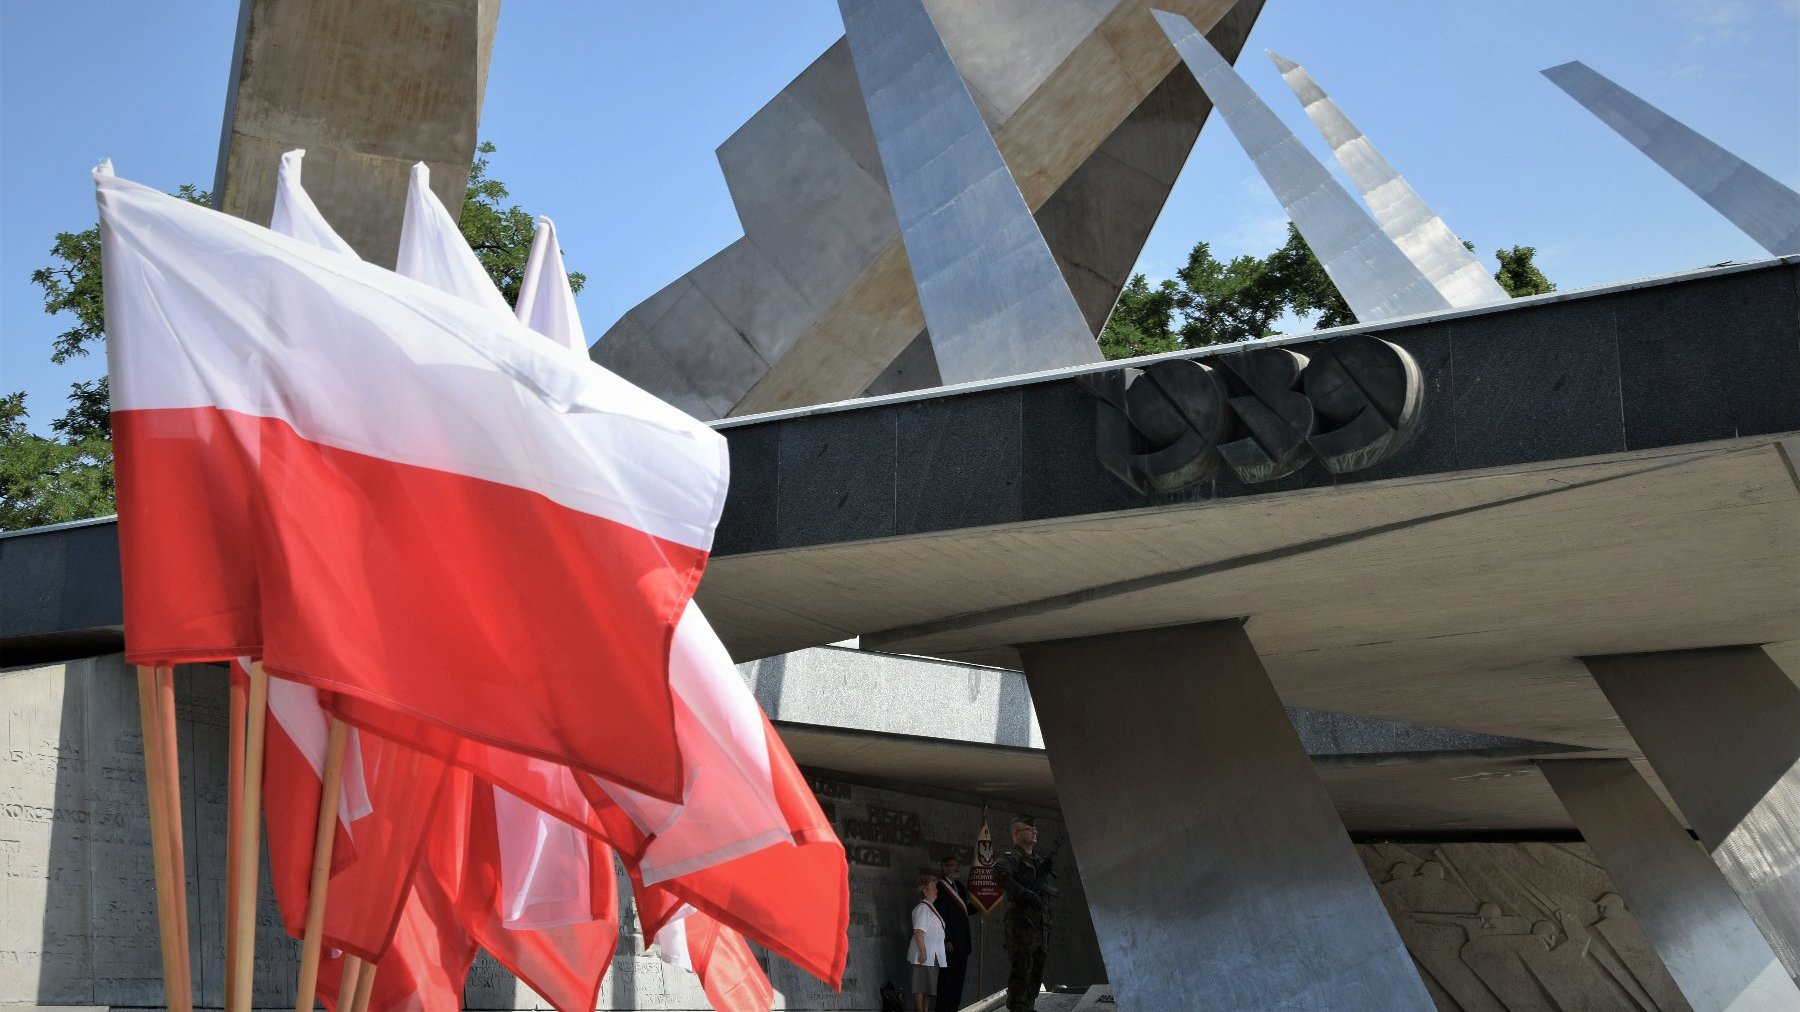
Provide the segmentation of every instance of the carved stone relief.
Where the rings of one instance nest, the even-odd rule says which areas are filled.
[[[1433,845],[1373,844],[1358,848],[1434,999],[1445,1012],[1628,1012],[1690,1009],[1649,942],[1586,845],[1554,843],[1452,843]]]

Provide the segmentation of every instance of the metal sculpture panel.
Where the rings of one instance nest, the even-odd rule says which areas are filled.
[[[1800,194],[1579,61],[1541,71],[1549,79],[1773,255],[1800,254]]]
[[[1173,492],[1209,480],[1225,467],[1242,483],[1254,484],[1286,477],[1315,460],[1333,475],[1360,471],[1388,458],[1406,443],[1420,416],[1423,382],[1418,364],[1405,349],[1370,335],[1350,334],[1314,344],[1253,347],[1199,359],[1171,359],[1087,377],[1085,384],[1098,398],[1097,449],[1101,462],[1120,479],[1146,495]]]
[[[1099,362],[1102,355],[1012,175],[927,11],[919,0],[839,0],[846,33],[942,380],[957,383]]]
[[[1289,215],[1360,323],[1450,309],[1450,303],[1334,180],[1191,23],[1180,16],[1157,10],[1152,13]]]
[[[1381,154],[1301,66],[1274,53],[1267,52],[1367,204],[1377,223],[1453,307],[1468,307],[1504,301],[1507,294],[1414,189]]]

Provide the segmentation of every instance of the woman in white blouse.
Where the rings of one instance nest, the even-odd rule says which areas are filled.
[[[925,873],[918,877],[918,886],[922,899],[911,911],[912,937],[907,950],[909,962],[912,966],[912,989],[917,1005],[917,1012],[928,1012],[930,997],[936,992],[938,969],[946,965],[945,931],[942,919],[934,907],[937,891],[936,875]]]

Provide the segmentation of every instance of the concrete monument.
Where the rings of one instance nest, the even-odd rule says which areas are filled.
[[[717,153],[746,235],[626,314],[596,342],[593,355],[601,364],[701,418],[810,405],[858,396],[873,385],[884,390],[937,385],[938,377],[882,162],[846,41],[831,47],[721,146]],[[977,4],[927,0],[931,19],[1074,293],[1092,333],[1098,333],[1206,115],[1208,104],[1184,74],[1142,0],[1015,0]],[[1235,55],[1261,7],[1257,1],[1193,0],[1172,6],[1213,32],[1219,49]],[[892,374],[888,367],[917,341]]]

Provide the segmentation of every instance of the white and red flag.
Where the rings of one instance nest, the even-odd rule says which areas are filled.
[[[724,443],[716,433],[571,352],[528,337],[521,324],[377,268],[167,196],[97,171],[106,285],[128,660],[146,665],[260,654],[269,672],[339,694],[334,706],[372,705],[423,718],[474,740],[565,763],[655,797],[678,800],[686,789],[667,674],[668,646],[704,565],[728,480]]]
[[[744,941],[746,933],[836,987],[847,955],[848,882],[844,851],[811,792],[698,605],[691,601],[678,624],[670,660],[670,678],[676,701],[676,727],[688,773],[688,790],[681,804],[668,803],[601,779],[582,777],[579,783],[594,803],[591,812],[555,802],[568,795],[566,784],[531,784],[529,792],[545,798],[547,811],[564,810],[571,825],[600,818],[603,834],[620,850],[636,887],[640,921],[647,936],[660,938],[665,923],[671,932],[665,954],[698,973],[710,999],[720,1010],[768,1009],[774,992]],[[552,221],[540,217],[516,309],[519,318],[553,341],[585,355],[586,345]]]

